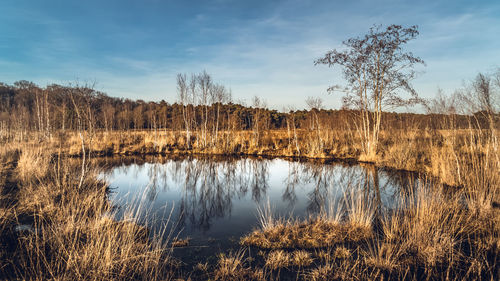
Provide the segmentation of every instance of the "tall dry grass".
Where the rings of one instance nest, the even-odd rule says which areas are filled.
[[[443,279],[454,280],[471,279],[496,280],[499,275],[498,256],[500,252],[500,173],[498,143],[498,130],[486,131],[471,129],[438,131],[388,131],[381,133],[380,152],[373,161],[380,166],[423,172],[438,178],[432,181],[421,180],[422,184],[418,189],[401,194],[401,201],[397,208],[380,217],[380,211],[361,190],[352,187],[337,201],[333,201],[319,216],[300,221],[275,217],[269,205],[261,210],[261,227],[241,239],[242,245],[264,249],[261,262],[253,263],[241,252],[219,257],[219,262],[213,267],[206,265],[202,276],[223,280],[285,278],[285,272],[295,272],[294,278],[315,280],[374,279]],[[78,162],[74,165],[62,155],[81,155],[81,141],[75,133],[64,133],[57,139],[13,145],[2,151],[1,178],[3,182],[16,180],[15,193],[4,195],[0,201],[16,203],[0,206],[1,235],[12,235],[12,227],[21,217],[29,219],[30,229],[15,233],[14,239],[18,245],[16,255],[2,251],[3,263],[0,268],[9,268],[2,276],[21,279],[168,279],[176,275],[176,269],[164,240],[149,234],[146,228],[135,223],[134,214],[124,221],[114,220],[114,210],[106,197],[107,185],[95,179],[98,172],[87,166],[83,184],[79,184],[81,172]],[[91,143],[91,155],[197,153],[220,154],[253,154],[275,156],[328,157],[360,159],[360,146],[354,134],[324,130],[312,136],[306,131],[297,130],[295,136],[283,131],[262,132],[258,148],[252,143],[252,132],[220,132],[219,143],[208,147],[197,146],[195,131],[189,147],[181,131],[95,133]],[[452,190],[442,183],[455,186]]]
[[[255,246],[267,249],[285,249],[304,248],[309,249],[327,247],[342,242],[356,242],[369,239],[374,235],[372,228],[374,212],[374,209],[371,204],[367,204],[367,199],[362,192],[354,192],[351,190],[347,190],[340,199],[332,199],[324,211],[316,216],[311,216],[305,221],[275,217],[269,204],[260,209],[260,227],[256,230],[241,239],[242,245],[249,246]]]
[[[107,194],[108,188],[106,183],[97,179],[97,171],[86,166],[83,184],[79,184],[81,173],[79,162],[64,158],[60,159],[41,149],[30,146],[20,147],[21,152],[15,172],[19,182],[15,210],[18,216],[25,217],[22,223],[29,226],[23,230],[11,233],[10,240],[18,245],[5,263],[9,265],[9,270],[2,273],[2,278],[11,278],[27,280],[128,280],[132,279],[149,280],[163,280],[172,278],[175,264],[171,260],[168,241],[160,237],[162,233],[152,234],[146,226],[137,224],[132,212],[122,220],[116,221],[116,210],[108,199]]]
[[[332,204],[319,216],[302,221],[279,219],[273,218],[270,211],[263,212],[266,216],[260,228],[241,239],[242,244],[263,249],[270,249],[267,254],[270,264],[276,264],[277,256],[285,257],[297,249],[307,249],[310,254],[317,257],[306,270],[303,279],[316,280],[357,280],[361,279],[418,280],[426,279],[453,280],[497,280],[500,275],[499,265],[500,243],[500,170],[496,140],[492,135],[499,132],[487,132],[472,129],[459,131],[429,132],[420,135],[410,132],[393,136],[401,145],[384,144],[393,149],[380,156],[381,162],[390,161],[401,168],[420,164],[438,178],[430,180],[421,177],[417,189],[405,189],[400,193],[399,202],[394,209],[381,213],[374,212],[373,202],[362,197],[362,190],[344,194],[341,204]],[[422,154],[429,163],[406,162],[406,158],[421,157]],[[456,188],[452,188],[442,182],[452,184]],[[354,239],[352,232],[356,233],[358,239]],[[342,232],[347,227],[350,231]],[[338,238],[332,239],[335,234]]]
[[[486,135],[491,134],[500,139],[500,131],[496,129],[489,133],[476,129],[423,130],[419,129],[396,130],[388,129],[381,132],[377,156],[367,159],[362,155],[360,141],[354,133],[348,131],[328,130],[324,129],[319,133],[307,130],[297,130],[296,135],[289,135],[286,130],[270,130],[262,133],[262,138],[259,142],[259,148],[252,144],[252,131],[221,131],[216,143],[209,146],[202,146],[198,140],[201,136],[196,131],[192,133],[192,144],[187,146],[185,136],[182,131],[128,131],[96,132],[89,145],[93,155],[99,156],[114,155],[175,154],[190,154],[251,155],[321,158],[353,159],[375,163],[380,166],[411,171],[423,172],[441,179],[445,183],[451,185],[460,185],[465,178],[466,171],[460,171],[473,160],[469,157],[480,155],[489,156],[498,161],[499,155],[498,143],[493,143],[492,138]],[[64,154],[76,156],[81,155],[81,141],[76,133],[66,132],[61,138],[63,142],[62,149]],[[52,144],[53,150],[57,151],[57,144]],[[471,143],[476,147],[470,148]],[[469,159],[463,159],[468,155]]]

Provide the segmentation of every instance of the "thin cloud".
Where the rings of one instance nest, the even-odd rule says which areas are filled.
[[[460,81],[500,59],[498,52],[500,40],[496,34],[500,33],[500,19],[494,15],[500,5],[492,4],[480,6],[475,4],[434,3],[423,5],[414,2],[382,1],[375,5],[370,1],[342,4],[326,1],[290,1],[254,3],[257,10],[243,13],[247,6],[230,1],[215,3],[202,2],[194,6],[185,6],[176,19],[176,12],[169,11],[169,17],[161,18],[159,10],[149,11],[147,5],[135,12],[140,20],[135,24],[121,21],[129,16],[136,16],[130,11],[117,11],[121,13],[108,21],[105,13],[112,10],[102,10],[94,23],[90,17],[88,25],[50,17],[39,11],[28,12],[33,15],[32,21],[43,22],[43,40],[31,43],[25,42],[20,48],[24,55],[20,61],[14,56],[0,57],[0,64],[16,63],[15,68],[0,70],[1,77],[17,76],[37,82],[48,78],[54,81],[70,80],[75,78],[97,80],[100,89],[114,96],[174,102],[176,97],[175,74],[182,72],[187,73],[207,70],[214,78],[232,89],[235,100],[249,100],[254,95],[267,98],[269,106],[280,109],[283,99],[297,108],[303,108],[306,96],[322,96],[329,107],[340,107],[340,95],[327,95],[326,90],[330,85],[343,82],[338,69],[314,65],[313,61],[329,50],[341,47],[342,40],[364,34],[372,24],[419,24],[421,35],[407,47],[428,62],[424,74],[414,81],[415,88],[425,97],[433,96],[437,85],[450,88],[459,86]],[[4,26],[5,36],[21,36],[25,30],[9,30]],[[0,39],[0,46],[13,47]],[[2,22],[17,21],[12,16]],[[159,1],[154,8],[161,9],[162,5]],[[153,15],[150,21],[147,12]]]

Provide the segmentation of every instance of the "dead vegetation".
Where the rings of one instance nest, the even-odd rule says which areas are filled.
[[[267,256],[266,267],[274,270],[289,265],[292,256],[299,251],[306,251],[317,258],[303,271],[296,271],[307,280],[400,279],[410,280],[433,279],[462,280],[466,279],[483,280],[496,280],[499,275],[500,210],[498,206],[500,181],[499,164],[495,156],[494,144],[478,131],[468,131],[470,139],[463,139],[461,145],[454,152],[456,159],[439,170],[455,180],[455,184],[463,187],[455,191],[438,182],[422,180],[418,188],[402,192],[398,206],[377,216],[368,202],[361,197],[362,191],[352,187],[345,190],[352,194],[344,194],[341,204],[330,204],[338,207],[325,210],[321,215],[301,221],[273,217],[270,207],[261,212],[261,227],[240,240],[243,245],[264,249],[263,255]],[[444,158],[454,154],[440,154]]]
[[[286,220],[282,218],[274,218],[269,206],[260,211],[261,220],[261,229],[256,230],[241,239],[241,244],[245,246],[255,246],[265,249],[311,249],[328,247],[342,242],[353,243],[369,239],[373,237],[372,225],[373,211],[370,206],[366,204],[362,193],[354,194],[346,194],[343,199],[344,209],[332,207],[317,217],[311,217],[306,221]],[[329,206],[336,206],[333,201]]]
[[[9,167],[10,175],[3,175],[8,180],[16,180],[15,190],[11,190],[8,202],[3,202],[1,212],[1,240],[8,244],[0,249],[2,260],[0,267],[1,278],[31,280],[102,280],[162,279],[169,278],[170,251],[163,240],[153,234],[152,239],[146,227],[136,224],[132,215],[119,222],[114,219],[114,210],[107,198],[107,185],[97,179],[95,170],[90,166],[85,168],[83,184],[78,184],[81,177],[79,166],[64,158],[58,158],[42,147],[34,147],[30,145],[18,145],[15,150],[18,156],[13,156],[16,164]]]
[[[325,280],[363,279],[400,279],[415,280],[423,278],[464,279],[495,279],[498,275],[498,255],[500,251],[499,176],[498,150],[494,141],[499,132],[471,130],[382,133],[379,148],[384,149],[377,160],[378,165],[426,172],[455,187],[454,192],[438,181],[425,182],[417,189],[401,194],[401,201],[397,208],[381,215],[374,205],[356,186],[319,215],[303,221],[274,217],[270,205],[260,211],[261,227],[241,239],[243,247],[262,249],[262,255],[254,257],[243,251],[220,255],[216,264],[203,264],[189,278],[210,278],[218,280],[251,280],[286,279]],[[4,187],[0,201],[1,240],[8,241],[0,250],[3,261],[1,267],[4,278],[37,279],[161,279],[179,276],[176,264],[169,255],[171,246],[187,246],[188,240],[174,240],[169,242],[150,234],[146,227],[137,225],[132,214],[124,221],[118,222],[113,219],[113,209],[106,197],[107,185],[95,179],[97,172],[87,161],[83,184],[79,184],[81,173],[80,160],[71,165],[65,155],[80,155],[81,140],[75,135],[67,134],[63,137],[38,143],[9,144],[3,148],[1,174]],[[114,154],[182,154],[187,153],[220,154],[296,155],[295,143],[288,141],[286,132],[264,132],[258,151],[244,143],[248,132],[241,132],[233,136],[231,152],[216,148],[198,150],[194,142],[189,151],[177,142],[185,139],[181,133],[166,132],[153,136],[146,132],[96,133],[88,144],[92,156]],[[325,141],[323,156],[309,154],[305,136],[300,156],[333,157],[342,150],[342,156],[359,157],[356,146],[345,140],[338,142],[330,131],[331,146]]]

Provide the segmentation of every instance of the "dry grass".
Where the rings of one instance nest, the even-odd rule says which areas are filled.
[[[401,194],[401,204],[379,220],[369,200],[355,188],[319,215],[302,221],[274,217],[269,204],[260,211],[261,227],[241,239],[242,245],[265,249],[260,263],[252,264],[243,251],[221,255],[213,268],[207,264],[200,270],[207,279],[228,280],[279,278],[274,272],[288,271],[305,273],[294,275],[295,279],[321,280],[366,279],[447,279],[451,280],[470,279],[496,280],[499,276],[500,230],[500,169],[498,143],[499,130],[487,132],[470,130],[384,132],[381,136],[380,153],[368,160],[382,166],[424,172],[440,180],[423,184],[416,190]],[[15,254],[0,248],[2,260],[1,268],[16,267],[3,272],[1,278],[70,280],[77,279],[105,280],[114,279],[172,279],[176,271],[169,256],[170,250],[165,241],[148,233],[147,229],[135,223],[133,214],[125,221],[118,222],[113,219],[113,209],[106,197],[107,185],[96,180],[96,171],[87,166],[83,184],[79,185],[80,167],[71,165],[68,159],[55,156],[61,150],[62,155],[80,155],[81,144],[76,134],[68,133],[59,139],[47,140],[43,143],[8,144],[0,148],[0,179],[5,186],[16,178],[15,192],[2,192],[1,202],[11,202],[0,206],[0,231],[3,238],[10,234],[19,217],[30,219],[31,231],[19,232],[15,240],[18,246]],[[111,155],[191,153],[354,158],[363,160],[357,138],[345,132],[323,130],[319,138],[299,129],[296,140],[291,140],[285,130],[263,132],[259,148],[251,140],[251,132],[221,132],[219,143],[209,147],[197,146],[196,133],[188,150],[182,132],[163,131],[156,134],[149,132],[115,132],[108,134],[98,132],[89,142],[93,155]],[[439,183],[445,183],[458,187],[453,191]]]
[[[326,264],[319,266],[318,267],[313,269],[306,274],[306,278],[307,280],[316,281],[321,281],[334,280],[335,277],[334,272],[334,265],[329,263],[326,263]]]
[[[334,257],[337,259],[346,259],[350,257],[351,255],[351,251],[345,247],[344,246],[340,246],[336,248],[334,252]]]
[[[241,239],[241,244],[247,246],[255,246],[267,249],[292,249],[297,248],[310,249],[326,247],[337,243],[350,242],[358,242],[373,238],[372,224],[373,216],[373,209],[366,202],[363,193],[346,192],[342,199],[343,205],[332,201],[329,206],[344,206],[344,208],[336,207],[338,208],[330,207],[328,211],[323,212],[316,217],[312,217],[305,221],[287,220],[280,218],[274,218],[270,206],[265,207],[264,211],[260,211],[260,220],[261,224],[260,229],[254,231]],[[345,220],[340,219],[344,213],[345,215]]]
[[[310,253],[304,250],[298,250],[293,252],[292,261],[293,265],[300,267],[306,267],[312,264],[313,260]]]
[[[18,160],[17,169],[17,174],[22,181],[26,182],[32,179],[40,179],[48,174],[48,170],[50,166],[51,154],[46,151],[44,147],[38,147],[34,146],[32,147],[28,146],[23,148],[20,156]]]
[[[419,187],[402,193],[398,207],[383,216],[378,224],[374,225],[374,212],[369,203],[361,197],[361,190],[343,196],[343,203],[327,210],[319,216],[302,221],[296,221],[273,218],[269,211],[265,213],[267,217],[261,219],[261,227],[241,239],[242,244],[271,250],[275,261],[287,249],[303,248],[318,258],[310,264],[304,278],[311,280],[376,279],[401,279],[416,280],[429,278],[455,280],[470,279],[483,280],[495,280],[499,277],[500,231],[500,166],[495,138],[490,138],[475,130],[457,132],[440,144],[422,142],[415,134],[407,135],[402,147],[393,146],[382,159],[402,168],[419,164],[413,160],[405,164],[405,158],[425,156],[432,174],[440,176],[439,180],[463,187],[452,190],[435,180],[429,181],[421,178]]]
[[[146,227],[136,224],[133,216],[126,217],[121,221],[114,220],[115,212],[107,198],[107,184],[96,179],[96,171],[86,167],[83,184],[79,184],[81,167],[72,165],[68,159],[56,159],[42,148],[20,147],[21,153],[14,171],[19,180],[15,209],[16,214],[25,217],[24,221],[30,225],[29,229],[8,238],[12,244],[17,240],[18,245],[8,262],[14,267],[1,275],[4,277],[35,280],[55,279],[60,280],[94,280],[167,279],[171,276],[169,249],[164,241],[159,237],[151,237]],[[1,227],[9,224],[2,221]]]
[[[313,219],[305,222],[287,222],[263,231],[256,230],[241,239],[242,245],[249,246],[255,246],[267,249],[285,249],[302,248],[306,249],[326,247],[341,242],[357,242],[372,237],[373,234],[371,230],[357,225],[333,223],[319,219]]]
[[[364,254],[365,258],[365,262],[368,266],[388,271],[392,271],[398,268],[401,258],[402,253],[400,245],[393,244],[380,242],[375,242],[375,245],[367,247],[370,248]]]
[[[482,131],[474,129],[468,130],[439,130],[434,131],[414,129],[402,130],[387,130],[381,132],[378,151],[377,155],[366,156],[361,153],[362,149],[357,134],[348,131],[325,129],[320,131],[319,140],[316,131],[302,130],[297,130],[297,136],[289,135],[286,130],[270,130],[262,132],[258,148],[254,145],[252,131],[220,131],[217,143],[204,146],[198,131],[192,132],[192,144],[188,147],[185,142],[185,135],[183,131],[117,131],[107,132],[97,131],[91,137],[87,136],[88,146],[94,155],[186,154],[252,155],[321,158],[352,159],[375,163],[380,166],[428,173],[439,178],[445,183],[452,185],[460,184],[459,179],[464,178],[465,173],[457,169],[465,163],[460,161],[463,155],[470,152],[470,134],[476,135],[474,142],[488,138],[487,134]],[[63,142],[61,148],[63,153],[74,156],[81,155],[81,141],[76,132],[61,132],[59,138],[47,139],[43,145],[46,150],[57,152],[59,148],[59,141]],[[482,141],[474,153],[494,152],[498,156],[498,145]],[[500,131],[497,129],[490,133],[500,138]]]
[[[256,147],[252,141],[252,131],[220,131],[218,141],[208,146],[203,146],[203,141],[197,141],[202,137],[196,132],[192,132],[192,143],[189,149],[185,142],[184,131],[129,131],[95,132],[89,145],[94,155],[108,155],[183,154],[187,153],[198,154],[287,156],[297,156],[315,158],[355,159],[367,162],[371,162],[381,166],[428,173],[439,178],[445,183],[452,185],[460,184],[459,180],[464,178],[465,173],[459,170],[466,163],[460,160],[470,161],[472,159],[461,159],[463,155],[470,153],[470,134],[476,135],[475,143],[486,138],[486,133],[479,130],[446,130],[434,131],[413,129],[405,130],[392,130],[382,131],[379,143],[378,154],[368,157],[362,154],[360,142],[356,135],[349,131],[329,130],[320,131],[320,142],[316,131],[302,130],[297,130],[296,140],[284,130],[271,130],[263,132],[259,147]],[[62,148],[63,152],[68,155],[81,155],[81,143],[77,134],[73,132],[65,132],[61,138],[64,142]],[[484,154],[489,151],[498,155],[498,144],[483,142],[478,143],[479,148],[474,153]],[[500,134],[500,130],[494,130],[491,134],[496,135],[498,140]],[[51,143],[52,150],[58,150],[57,143]]]
[[[213,273],[214,279],[217,280],[266,280],[264,270],[260,269],[254,269],[249,266],[245,257],[245,252],[241,250],[236,252],[231,252],[227,254],[220,254],[218,259],[218,263]]]
[[[160,278],[159,274],[162,270],[159,266],[164,263],[164,248],[157,244],[150,244],[143,228],[139,227],[133,223],[122,222],[118,223],[108,217],[89,221],[84,224],[71,222],[59,225],[45,225],[41,222],[36,223],[37,230],[24,237],[21,244],[24,254],[21,259],[20,264],[21,275],[23,279],[35,279],[90,280],[117,279],[121,280],[136,279]]]
[[[282,250],[274,250],[269,253],[266,259],[266,261],[265,266],[273,270],[275,270],[288,267],[291,263],[292,259],[291,255],[287,252]]]
[[[174,247],[185,247],[189,245],[190,239],[190,238],[181,239],[177,238],[174,238],[171,243],[171,246]]]

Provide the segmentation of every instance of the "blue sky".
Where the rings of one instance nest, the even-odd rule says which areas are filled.
[[[10,83],[21,79],[33,81],[43,86],[52,83],[67,83],[77,81],[97,81],[96,88],[114,96],[138,99],[174,102],[176,98],[175,77],[177,73],[207,71],[218,81],[231,88],[235,101],[249,101],[256,95],[264,99],[270,107],[280,109],[287,107],[304,108],[307,96],[321,96],[329,108],[340,108],[342,94],[327,94],[326,88],[342,80],[338,72],[325,66],[314,66],[313,61],[331,49],[340,47],[341,41],[350,37],[363,35],[374,24],[419,25],[420,36],[406,47],[425,60],[428,66],[418,69],[423,72],[413,83],[422,97],[432,97],[440,86],[447,94],[462,86],[464,80],[472,79],[478,71],[487,72],[500,66],[500,1],[315,1],[311,0],[253,1],[216,0],[212,1],[106,0],[69,1],[43,0],[2,0],[0,6],[0,81]]]

